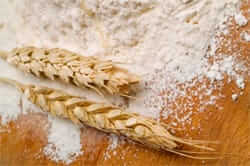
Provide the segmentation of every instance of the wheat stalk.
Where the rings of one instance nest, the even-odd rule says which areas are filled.
[[[75,96],[70,95],[62,91],[34,85],[25,85],[9,79],[0,78],[0,82],[6,82],[14,85],[34,104],[39,107],[44,111],[52,114],[55,116],[69,119],[78,124],[84,124],[108,133],[113,133],[119,135],[123,135],[133,140],[158,150],[163,150],[175,153],[187,157],[198,159],[216,159],[214,158],[194,156],[192,154],[204,154],[204,152],[179,151],[178,149],[182,144],[204,150],[213,151],[213,149],[203,145],[209,142],[201,141],[187,140],[174,136],[168,132],[168,127],[164,124],[158,122],[152,119],[144,117],[134,113],[127,112],[118,107],[103,103],[99,103],[91,101]]]
[[[63,81],[67,83],[72,83],[78,86],[82,87],[82,86],[93,89],[100,94],[105,91],[111,94],[118,94],[124,96],[129,96],[131,89],[131,85],[139,82],[139,78],[137,75],[130,73],[126,70],[118,67],[111,61],[103,61],[94,57],[85,57],[75,53],[62,49],[56,48],[52,49],[29,47],[23,48],[17,48],[7,53],[1,52],[0,57],[7,60],[9,63],[14,65],[18,68],[25,72],[31,73],[38,77],[43,76],[52,80],[58,78]]]

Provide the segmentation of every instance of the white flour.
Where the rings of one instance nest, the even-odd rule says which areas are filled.
[[[249,42],[250,42],[250,33],[246,32],[242,32],[244,33],[241,33],[241,37],[244,41]]]
[[[51,128],[49,129],[48,144],[44,149],[44,152],[48,157],[57,162],[65,162],[66,164],[70,164],[77,156],[82,154],[81,148],[80,135],[80,128],[75,125],[69,121],[56,118],[49,116],[49,121],[51,124]]]
[[[241,11],[240,13],[235,14],[234,19],[235,17],[236,24],[240,25],[238,26],[243,26],[247,25],[248,21],[245,17],[246,16],[242,15]]]
[[[81,53],[88,56],[98,56],[120,62],[129,70],[142,76],[141,90],[137,95],[135,100],[129,102],[128,110],[158,119],[162,110],[164,119],[171,117],[175,119],[169,124],[175,126],[180,123],[184,127],[192,122],[191,115],[206,110],[207,106],[216,105],[217,100],[224,97],[222,93],[214,94],[224,86],[225,81],[234,83],[243,91],[245,86],[244,74],[247,70],[244,64],[236,59],[240,54],[230,55],[221,55],[215,56],[220,40],[220,35],[229,33],[227,22],[230,22],[229,17],[234,16],[236,23],[240,26],[247,25],[247,20],[238,10],[240,0],[109,0],[35,0],[37,1],[27,0],[20,1],[14,0],[10,3],[4,0],[2,4],[13,7],[4,7],[4,11],[10,10],[9,19],[0,17],[0,23],[3,24],[0,29],[0,45],[3,50],[18,46],[32,45],[40,47],[60,47]],[[49,133],[49,143],[44,152],[54,160],[68,163],[72,162],[75,157],[80,154],[81,147],[79,130],[71,124],[50,118],[52,126]],[[0,76],[6,76],[33,83],[39,83],[65,89],[73,92],[73,88],[66,88],[60,84],[43,81],[22,74],[0,61],[0,69],[10,69],[5,73],[0,73]],[[91,98],[100,100],[100,97],[91,94]],[[231,99],[236,99],[240,94],[234,94]],[[209,63],[209,58],[215,59],[213,64]],[[72,135],[67,134],[68,129],[72,129]],[[112,145],[116,145],[117,139],[113,139]],[[14,5],[17,13],[12,10]],[[90,92],[86,92],[87,96],[90,96]],[[195,107],[197,111],[191,112]],[[195,104],[193,98],[197,99]]]
[[[13,120],[16,120],[19,114],[21,113],[19,103],[20,105],[20,94],[17,90],[10,86],[6,86],[6,84],[4,84],[0,83],[0,115],[1,119],[0,121],[2,125],[6,125],[9,122]]]
[[[235,101],[238,99],[238,94],[233,94],[232,96],[232,100]]]

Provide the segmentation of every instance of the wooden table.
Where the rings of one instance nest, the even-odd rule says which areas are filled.
[[[231,89],[237,87],[232,83],[225,86],[222,91],[226,96],[217,103],[224,108],[221,111],[211,107],[209,110],[192,117],[195,121],[192,125],[199,124],[202,128],[198,131],[192,131],[189,125],[185,130],[178,133],[179,136],[188,134],[194,138],[204,140],[218,140],[221,144],[214,146],[220,154],[231,153],[241,155],[236,157],[229,157],[221,160],[203,161],[189,159],[165,152],[158,152],[133,143],[126,142],[115,149],[116,154],[111,151],[109,152],[110,158],[105,155],[109,141],[106,134],[91,128],[85,129],[81,133],[81,139],[84,151],[84,155],[77,158],[71,165],[76,166],[84,165],[85,166],[93,166],[97,165],[106,166],[117,166],[121,165],[132,166],[149,166],[153,165],[162,166],[180,166],[187,165],[191,166],[198,165],[229,166],[250,166],[250,79],[248,74],[246,81],[246,87],[243,95],[235,103],[231,98],[232,94]],[[47,118],[44,114],[34,113],[20,116],[16,122],[11,122],[8,127],[9,132],[0,133],[0,166],[42,166],[49,165],[47,166],[63,165],[52,162],[41,152],[41,148],[47,144]],[[222,45],[220,51],[229,54],[240,50],[241,54],[241,58],[245,60],[248,64],[248,68],[250,71],[250,44],[241,40],[240,35],[242,31],[250,30],[250,22],[247,26],[238,28],[234,24],[231,28],[231,32],[224,38],[231,41],[235,47],[231,50]],[[245,16],[250,20],[250,1],[245,1],[242,10]]]

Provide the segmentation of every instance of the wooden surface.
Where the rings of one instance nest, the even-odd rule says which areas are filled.
[[[104,154],[107,153],[108,139],[107,135],[103,133],[90,128],[86,129],[82,129],[81,136],[82,149],[84,149],[84,154],[76,159],[71,165],[76,166],[84,165],[85,166],[94,166],[98,165],[105,166],[126,166],[149,166],[153,165],[162,166],[205,165],[222,166],[250,166],[250,79],[248,74],[246,81],[246,88],[243,95],[234,103],[231,98],[232,94],[232,89],[237,89],[235,84],[232,83],[225,86],[221,91],[226,97],[219,100],[217,104],[224,107],[221,111],[214,107],[208,108],[209,110],[202,113],[193,115],[194,122],[183,130],[176,134],[183,136],[188,135],[195,139],[210,140],[218,140],[221,144],[214,146],[220,154],[231,153],[242,155],[239,157],[229,157],[221,160],[209,161],[200,161],[189,159],[171,154],[166,152],[159,152],[131,143],[125,142],[116,149],[116,153],[109,151],[109,158]],[[19,117],[17,121],[11,123],[6,128],[9,132],[0,133],[0,166],[41,166],[50,165],[48,166],[62,165],[49,160],[40,150],[47,144],[47,135],[48,129],[46,116],[38,113],[33,114],[23,115]],[[226,38],[227,41],[232,41],[235,47],[231,50],[223,46],[220,51],[229,54],[239,51],[241,52],[241,58],[245,60],[248,64],[248,70],[250,70],[250,43],[245,42],[240,39],[240,32],[250,30],[250,23],[244,27],[238,28],[234,24],[232,30]],[[250,3],[246,1],[242,8],[244,14],[250,21]],[[196,124],[200,126],[200,130],[191,130],[191,126],[196,127]],[[170,121],[171,119],[166,120]]]

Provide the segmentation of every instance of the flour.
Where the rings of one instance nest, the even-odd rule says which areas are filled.
[[[235,101],[237,100],[239,96],[237,95],[239,94],[233,94],[232,96],[232,100]]]
[[[217,62],[211,66],[206,74],[206,76],[212,81],[216,81],[214,80],[220,81],[226,78],[223,76],[226,74],[228,76],[232,77],[232,79],[236,80],[236,85],[237,83],[238,88],[244,89],[244,80],[241,75],[236,72],[243,72],[247,70],[244,67],[244,65],[237,63],[235,56],[229,56],[221,55],[222,60],[217,60]]]
[[[70,164],[77,156],[82,154],[81,148],[80,135],[80,131],[79,127],[78,127],[67,120],[63,120],[49,116],[49,122],[51,123],[51,127],[49,130],[48,141],[48,145],[44,148],[44,152],[48,157],[57,162],[65,162],[66,164]]]
[[[19,102],[20,104],[20,94],[17,90],[10,86],[6,86],[6,84],[4,84],[0,83],[0,115],[1,119],[0,121],[2,125],[6,125],[9,122],[17,119],[19,114],[21,113],[20,107]]]
[[[242,32],[241,35],[241,37],[244,41],[249,42],[250,42],[250,33],[246,32]]]
[[[111,134],[109,138],[110,138],[110,143],[112,143],[108,146],[108,150],[115,150],[113,149],[117,148],[119,140],[119,137],[113,134]]]
[[[118,136],[114,134],[110,134],[109,137],[109,144],[107,148],[106,149],[104,156],[104,160],[107,160],[111,158],[111,156],[116,156],[117,154],[117,148],[121,145],[125,143],[126,141],[125,137],[121,136]]]
[[[247,25],[247,20],[239,11],[239,0],[121,0],[35,0],[25,0],[21,1],[13,0],[12,2],[2,1],[4,5],[14,6],[16,10],[11,12],[10,19],[4,21],[5,25],[0,32],[0,45],[7,46],[1,49],[8,49],[18,46],[57,47],[66,49],[80,53],[86,56],[97,56],[119,62],[130,71],[142,76],[142,81],[138,89],[135,100],[130,100],[126,106],[128,111],[135,112],[159,120],[163,119],[170,120],[169,125],[184,127],[192,123],[192,116],[206,111],[208,106],[216,106],[218,110],[217,101],[225,97],[221,90],[227,83],[234,83],[242,92],[245,87],[245,74],[248,70],[243,63],[238,60],[239,52],[232,55],[216,55],[222,40],[221,36],[229,33],[229,24],[233,17],[239,26]],[[70,163],[81,153],[81,149],[79,129],[71,123],[50,118],[51,127],[48,138],[49,143],[44,150],[45,154],[55,161]],[[0,68],[6,70],[0,76],[6,76],[30,83],[47,85],[56,88],[60,88],[78,95],[82,95],[83,91],[72,87],[31,77],[15,70],[6,64],[0,61]],[[117,103],[117,98],[101,98],[85,90],[84,94],[92,100]],[[111,136],[109,150],[115,149],[119,145],[116,137]],[[234,94],[233,99],[240,94]]]
[[[15,3],[16,9],[19,13],[22,18],[22,26],[26,28],[19,29],[21,30],[17,34],[17,38],[19,45],[30,45],[32,42],[32,45],[42,47],[54,47],[65,48],[76,52],[80,52],[88,55],[92,55],[96,54],[102,50],[100,41],[98,39],[98,35],[92,27],[93,22],[81,8],[81,0],[71,0],[67,1],[59,0],[54,0],[50,1],[46,0],[40,0],[35,3],[31,0],[25,0],[20,3],[18,2]],[[22,34],[30,34],[24,38]]]
[[[241,77],[237,79],[236,82],[237,86],[242,89],[246,88],[245,87],[244,79]]]
[[[104,155],[104,159],[106,160],[110,158],[111,158],[111,154],[114,155],[116,155],[117,152],[115,150],[119,145],[119,137],[117,135],[111,134],[109,136],[109,144]]]
[[[241,12],[234,15],[236,16],[234,17],[236,22],[236,24],[240,25],[238,26],[243,26],[247,25],[248,21],[245,17],[244,14],[243,16]]]

